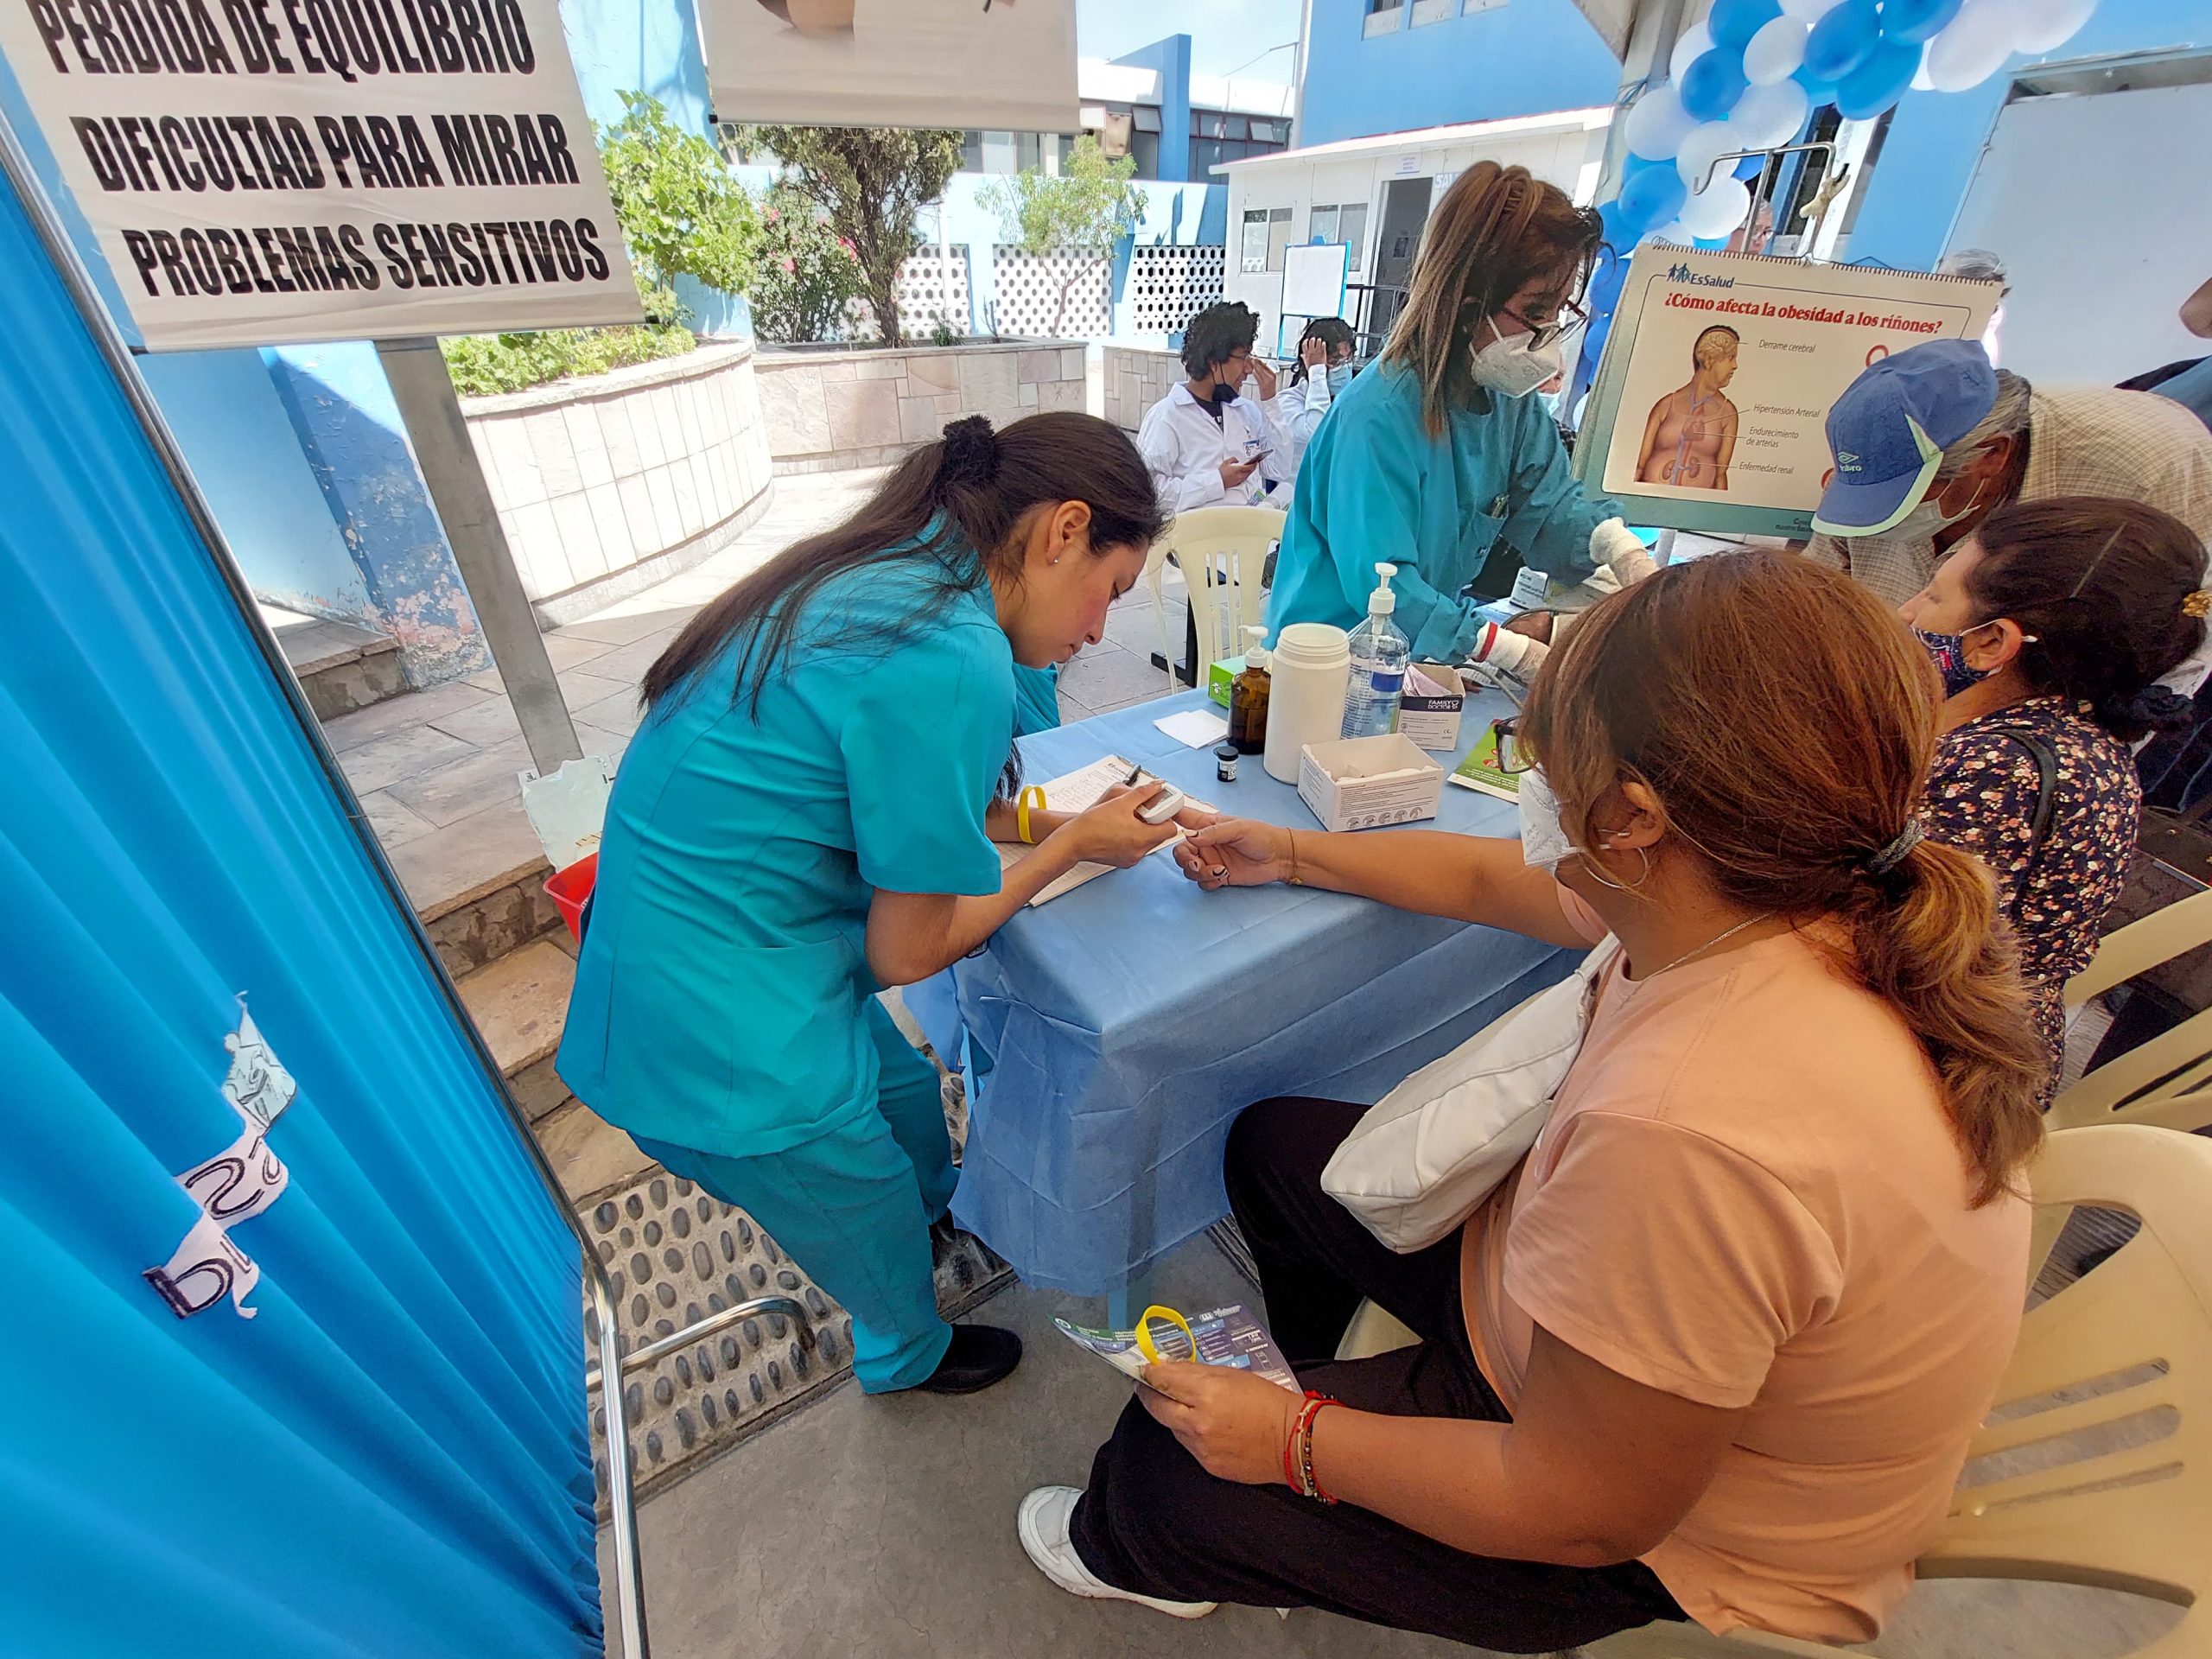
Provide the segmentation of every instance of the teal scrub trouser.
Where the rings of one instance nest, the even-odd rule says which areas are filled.
[[[932,1375],[950,1344],[950,1328],[937,1312],[929,1224],[946,1213],[956,1181],[937,1072],[900,1033],[879,1001],[868,998],[865,1017],[881,1062],[876,1114],[777,1153],[734,1158],[639,1138],[639,1147],[676,1175],[690,1179],[712,1195],[742,1208],[854,1318],[854,1368],[865,1391],[874,1394],[910,1388]]]

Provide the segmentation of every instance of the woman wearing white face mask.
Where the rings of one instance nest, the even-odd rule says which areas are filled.
[[[1339,318],[1327,317],[1310,321],[1300,340],[1295,365],[1276,402],[1275,413],[1287,440],[1287,476],[1277,486],[1277,499],[1287,505],[1300,461],[1335,398],[1350,386],[1354,374],[1355,338],[1351,326]]]
[[[1310,1097],[1266,1101],[1238,1119],[1224,1156],[1227,1193],[1257,1266],[1271,1331],[1309,1394],[1302,1400],[1250,1374],[1190,1364],[1155,1365],[1093,1465],[1087,1492],[1045,1488],[1023,1504],[1020,1532],[1033,1560],[1063,1589],[1197,1618],[1219,1601],[1311,1606],[1511,1653],[1561,1650],[1658,1619],[1850,1643],[1873,1637],[1942,1529],[1969,1439],[1987,1408],[2018,1333],[2030,1235],[2018,1172],[2038,1142],[2038,1051],[1982,874],[1965,854],[1923,838],[1915,814],[1936,736],[1936,690],[1917,649],[1880,602],[1840,575],[1776,551],[1752,551],[1678,565],[1591,608],[1537,677],[1518,734],[1524,842],[1410,831],[1328,835],[1236,820],[1205,827],[1177,849],[1184,870],[1206,888],[1287,880],[1580,947],[1618,939],[1541,1136],[1514,1173],[1437,1243],[1395,1253],[1322,1188],[1322,1172],[1364,1109]],[[1398,1316],[1421,1340],[1376,1358],[1331,1363],[1363,1296]]]
[[[1502,543],[1516,549],[1526,565],[1572,582],[1607,567],[1624,586],[1649,574],[1653,564],[1610,499],[1586,495],[1576,480],[1550,411],[1535,393],[1560,372],[1565,344],[1585,321],[1576,300],[1603,232],[1597,217],[1523,168],[1484,162],[1462,175],[1445,194],[1427,226],[1406,301],[1380,358],[1335,400],[1302,459],[1272,594],[1269,625],[1317,621],[1351,628],[1363,617],[1377,560],[1397,563],[1395,622],[1409,637],[1415,659],[1490,663],[1527,677],[1544,647],[1484,621],[1466,589]]]

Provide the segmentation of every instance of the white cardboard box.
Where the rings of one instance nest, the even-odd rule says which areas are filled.
[[[1299,794],[1325,827],[1332,832],[1413,822],[1436,817],[1440,805],[1445,770],[1402,734],[1338,740],[1305,746],[1301,752]]]
[[[1402,697],[1398,731],[1425,750],[1450,752],[1457,748],[1465,699],[1465,684],[1456,669],[1438,663],[1416,663],[1410,667]],[[1429,696],[1415,691],[1413,676],[1416,673],[1445,689],[1443,695]]]

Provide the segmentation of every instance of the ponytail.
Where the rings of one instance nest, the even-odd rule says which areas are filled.
[[[731,696],[747,699],[756,717],[762,690],[791,646],[807,607],[826,582],[847,573],[898,562],[923,575],[921,603],[895,624],[835,635],[837,646],[887,648],[922,630],[982,576],[1018,584],[1023,567],[1020,531],[1034,509],[1080,500],[1090,509],[1090,546],[1093,556],[1130,545],[1147,545],[1164,530],[1165,519],[1149,470],[1128,435],[1098,418],[1066,410],[1026,416],[998,432],[980,415],[952,422],[939,440],[920,444],[901,461],[871,498],[840,525],[798,542],[734,585],[695,616],[644,676],[639,696],[648,709],[683,688],[734,645]]]
[[[2042,1141],[2043,1121],[2037,1105],[2049,1059],[2025,1017],[2012,936],[1996,923],[1993,880],[1980,861],[1956,849],[1921,839],[1887,872],[1861,871],[1840,910],[1853,944],[1846,967],[1869,991],[1890,1003],[1909,1025],[1942,1077],[1946,1104],[1955,1137],[1977,1179],[1974,1202],[1978,1207],[2012,1190],[2012,1174],[2027,1162]]]
[[[1747,911],[1789,917],[1829,952],[1839,971],[1889,1005],[1914,1035],[1935,1071],[1975,1205],[2005,1193],[2039,1141],[2047,1058],[2035,1033],[2009,935],[1996,926],[1993,881],[1971,856],[1923,839],[1916,818],[1936,743],[1936,692],[1923,652],[1879,600],[1851,578],[1777,550],[1756,550],[1674,565],[1592,607],[1538,672],[1522,725],[1570,823],[1586,823],[1590,806],[1625,779],[1643,782],[1658,797],[1673,835],[1721,896]]]

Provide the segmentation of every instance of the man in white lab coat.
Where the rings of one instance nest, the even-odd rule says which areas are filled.
[[[1215,304],[1191,319],[1180,354],[1190,380],[1175,387],[1147,412],[1139,429],[1138,445],[1158,484],[1164,509],[1171,515],[1204,506],[1256,505],[1265,498],[1264,480],[1283,482],[1295,470],[1287,435],[1268,408],[1278,390],[1274,371],[1251,353],[1260,320],[1241,302]],[[1257,397],[1243,397],[1241,388],[1248,376],[1256,381]]]

